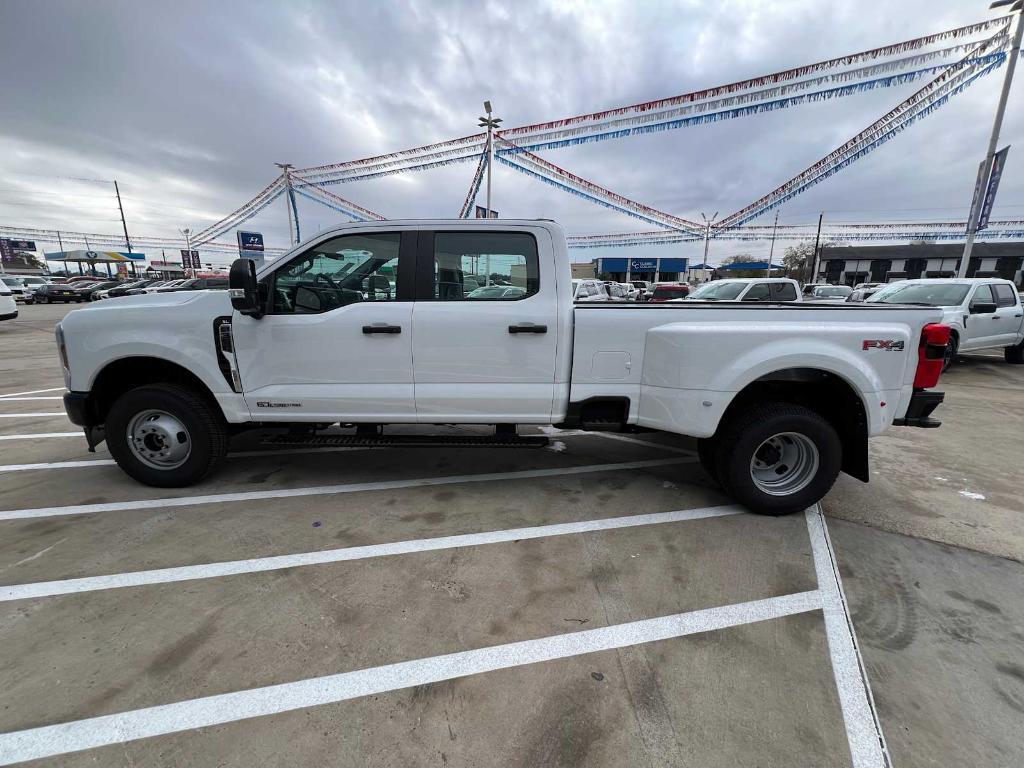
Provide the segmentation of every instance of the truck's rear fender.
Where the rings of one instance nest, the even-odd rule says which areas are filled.
[[[908,374],[909,360],[916,366],[917,339],[911,342],[911,329],[907,324],[871,322],[808,323],[671,323],[648,330],[644,355],[639,424],[649,420],[663,421],[673,399],[687,412],[672,415],[677,424],[690,422],[694,436],[705,437],[713,433],[732,400],[750,384],[787,375],[782,372],[812,370],[831,374],[847,384],[863,407],[869,436],[880,433],[890,426],[900,403],[902,387]],[[889,349],[865,348],[864,340],[890,340]]]
[[[869,480],[868,447],[868,418],[863,400],[850,383],[834,373],[810,368],[795,368],[775,371],[748,384],[732,399],[719,422],[718,430],[732,418],[751,407],[769,402],[789,402],[803,405],[819,413],[836,429],[843,447],[842,471],[864,482]]]

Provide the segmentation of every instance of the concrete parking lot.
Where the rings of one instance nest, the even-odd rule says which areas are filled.
[[[818,511],[777,519],[752,516],[733,506],[696,463],[692,441],[660,434],[602,435],[552,431],[548,449],[408,449],[265,451],[254,434],[239,439],[220,472],[195,488],[164,490],[140,486],[120,472],[102,446],[93,455],[61,411],[62,380],[51,333],[66,307],[30,306],[0,328],[0,764],[80,766],[407,766],[1008,766],[1024,764],[1024,508],[1016,490],[1024,427],[1024,370],[992,356],[966,356],[945,378],[941,430],[896,429],[873,443],[871,485],[843,477]]]

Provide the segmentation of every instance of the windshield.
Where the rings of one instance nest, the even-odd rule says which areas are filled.
[[[960,305],[966,297],[971,286],[966,284],[946,283],[919,283],[915,284],[898,283],[889,285],[868,298],[867,302],[875,302],[899,304],[915,304],[940,307]]]
[[[836,298],[844,298],[848,296],[852,293],[852,289],[847,286],[820,286],[814,289],[813,294],[815,297]]]
[[[702,286],[690,294],[689,298],[694,299],[725,300],[736,299],[747,284],[742,282],[734,282],[723,281],[709,283]]]
[[[0,282],[1,281],[10,287],[19,287],[23,285],[21,278],[7,276],[4,277],[0,278]]]
[[[654,298],[665,300],[681,298],[685,298],[688,294],[688,289],[684,287],[656,287],[654,293]]]

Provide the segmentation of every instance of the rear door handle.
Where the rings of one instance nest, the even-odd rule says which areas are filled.
[[[527,333],[540,334],[545,334],[547,331],[547,326],[531,323],[522,323],[508,326],[508,332],[511,334]]]
[[[364,325],[361,331],[365,334],[401,334],[401,326],[395,325],[391,325],[384,323],[376,323],[369,325]]]

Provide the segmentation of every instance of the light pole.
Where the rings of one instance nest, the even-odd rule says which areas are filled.
[[[494,154],[493,145],[493,131],[497,129],[502,120],[502,118],[492,118],[492,108],[489,100],[484,102],[484,109],[487,117],[480,116],[478,125],[487,129],[487,141],[486,145],[487,157],[486,207],[486,218],[491,218],[491,195],[492,185],[491,183]]]
[[[710,230],[713,223],[718,215],[717,210],[709,220],[703,212],[700,213],[705,225],[704,248],[702,273],[702,277],[706,279],[708,254],[709,248]]]
[[[767,269],[765,277],[770,277],[771,268],[777,229],[778,221],[779,211],[777,208],[774,219],[774,223]]]
[[[286,190],[286,209],[288,217],[289,235],[289,241],[290,245],[296,245],[301,240],[296,202],[292,186],[291,173],[290,173],[294,166],[289,163],[274,163],[276,167],[280,168],[284,177]],[[294,226],[293,223],[293,210],[294,212]]]
[[[183,235],[184,235],[186,243],[187,265],[191,266],[192,261],[191,258],[190,237],[191,231],[188,227],[180,230]]]
[[[966,277],[985,193],[988,170],[991,168],[997,145],[1017,59],[1020,49],[1024,24],[1019,13],[1024,5],[1024,0],[997,0],[990,5],[990,10],[1010,5],[1010,13],[1017,13],[1016,27],[1007,61],[1007,67],[993,125],[987,152],[979,174],[977,192],[972,202],[964,249],[957,275],[960,279]]]

